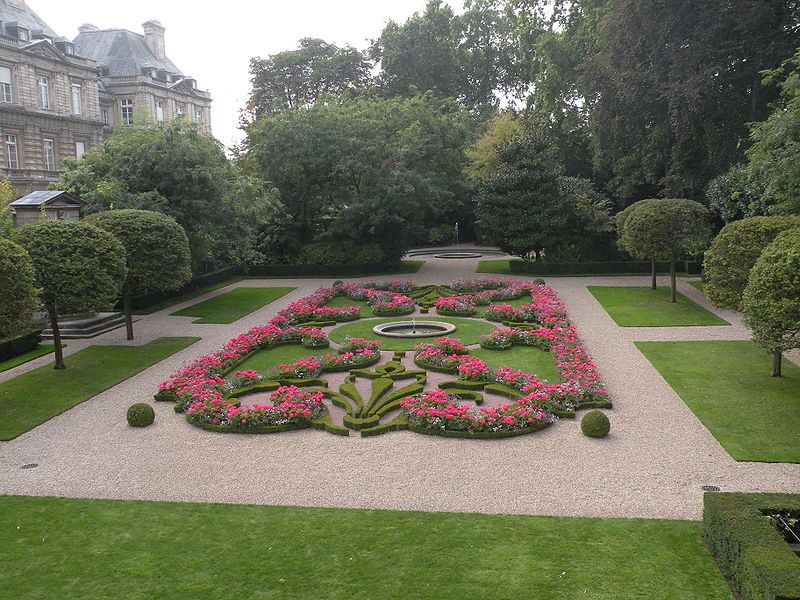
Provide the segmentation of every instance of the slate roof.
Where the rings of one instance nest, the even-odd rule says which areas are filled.
[[[25,196],[14,201],[10,205],[15,207],[26,206],[40,206],[44,204],[48,204],[59,199],[63,199],[76,204],[83,205],[83,201],[69,193],[65,191],[55,191],[48,190],[44,191],[35,191]]]
[[[110,76],[140,75],[142,67],[147,67],[165,70],[172,74],[183,74],[168,58],[162,62],[155,56],[148,46],[143,35],[123,29],[107,29],[81,32],[74,40],[76,54],[95,61],[102,66],[108,67]]]
[[[32,10],[25,3],[15,2],[11,5],[5,0],[0,0],[0,20],[6,23],[16,22],[21,26],[31,31],[37,30],[41,30],[47,35],[53,38],[58,37],[57,33],[51,28]],[[17,8],[21,4],[24,8]]]

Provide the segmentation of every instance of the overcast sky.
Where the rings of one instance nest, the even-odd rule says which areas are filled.
[[[362,48],[379,35],[387,20],[401,21],[425,7],[425,0],[263,0],[259,2],[236,0],[209,3],[184,0],[140,0],[124,3],[105,0],[27,0],[29,6],[60,35],[75,38],[79,25],[89,22],[100,28],[124,28],[141,34],[141,24],[148,19],[158,19],[166,28],[166,53],[183,73],[196,77],[199,88],[209,90],[213,98],[212,123],[215,136],[227,146],[241,138],[238,128],[239,113],[249,94],[249,58],[256,56],[264,56],[296,47],[301,37],[319,37],[338,45],[348,44]],[[461,1],[450,1],[451,5],[461,8]]]

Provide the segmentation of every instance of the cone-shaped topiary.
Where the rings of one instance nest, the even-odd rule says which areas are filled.
[[[610,430],[610,422],[607,416],[603,412],[596,410],[592,410],[585,414],[581,421],[581,429],[585,436],[596,438],[601,438],[606,436]]]
[[[127,412],[127,421],[130,426],[135,427],[146,427],[152,424],[155,418],[155,411],[151,405],[144,403],[137,403],[130,406]]]

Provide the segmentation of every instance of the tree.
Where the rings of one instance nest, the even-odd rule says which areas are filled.
[[[752,332],[754,340],[773,355],[772,377],[781,377],[782,352],[800,348],[800,229],[790,229],[779,234],[772,243],[768,245],[753,267],[743,297],[743,312],[745,322]]]
[[[152,211],[128,209],[98,212],[87,217],[86,221],[110,233],[121,242],[125,250],[127,269],[126,277],[122,287],[123,309],[125,313],[127,340],[134,339],[132,320],[132,298],[158,292],[166,292],[179,289],[191,279],[191,260],[188,239],[182,227],[171,217]]]
[[[468,161],[465,171],[468,177],[474,182],[478,183],[487,179],[497,170],[500,162],[498,149],[510,141],[520,133],[522,125],[513,112],[507,111],[499,114],[487,122],[484,133],[465,151]]]
[[[546,136],[536,131],[527,131],[498,149],[500,164],[494,173],[479,186],[476,210],[483,240],[512,255],[528,258],[533,254],[538,261],[549,249],[559,246],[567,224],[568,216],[567,203],[563,195],[559,193],[559,179],[562,169],[556,158],[552,144]]]
[[[312,105],[323,96],[341,96],[354,93],[370,86],[373,82],[371,72],[372,65],[362,51],[349,46],[339,47],[316,38],[302,38],[298,49],[281,52],[268,57],[251,59],[250,68],[252,89],[247,108],[252,122],[266,115],[273,115],[286,110],[298,110]]]
[[[10,240],[0,237],[0,339],[13,336],[21,331],[30,321],[33,313],[38,307],[38,291],[35,285],[35,275],[32,261],[25,249]]]
[[[740,309],[743,295],[751,269],[766,247],[782,232],[788,229],[800,227],[800,216],[758,216],[744,219],[727,224],[718,234],[704,255],[704,292],[714,306],[736,309]]]
[[[592,99],[590,119],[597,147],[600,169],[611,171],[610,190],[625,203],[647,196],[701,197],[709,180],[742,160],[747,138],[747,123],[765,118],[776,91],[761,85],[761,72],[790,56],[799,42],[798,3],[767,0],[675,0],[667,3],[659,0],[611,0],[610,9],[602,24],[602,43],[596,56],[589,55],[583,65],[588,95]]]
[[[684,254],[698,254],[704,250],[710,238],[709,212],[706,207],[695,201],[683,199],[646,199],[633,204],[617,216],[617,222],[619,245],[633,256],[644,259],[661,259],[670,261],[671,302],[677,302],[675,262]]]
[[[28,251],[35,269],[37,286],[41,289],[42,302],[48,314],[55,344],[55,369],[65,369],[58,319],[59,314],[94,312],[108,308],[119,296],[126,273],[125,248],[111,233],[83,221],[43,220],[21,228],[15,232],[15,241]]]
[[[15,192],[10,182],[6,179],[0,178],[0,238],[9,238],[13,229],[13,209],[8,205],[15,199]]]
[[[749,217],[767,214],[767,207],[764,202],[764,185],[754,174],[751,168],[745,165],[737,165],[712,180],[706,188],[706,198],[710,209],[719,215],[726,224],[737,220]]]

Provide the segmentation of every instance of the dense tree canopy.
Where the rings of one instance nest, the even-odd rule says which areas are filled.
[[[27,250],[35,267],[36,284],[41,290],[42,302],[49,315],[56,348],[55,359],[55,369],[64,368],[63,356],[57,319],[59,315],[101,311],[111,308],[119,297],[126,274],[126,258],[123,244],[109,232],[83,221],[42,220],[21,228],[15,232],[14,240]]]
[[[8,239],[0,237],[0,339],[10,337],[20,332],[31,320],[32,314],[38,307],[38,291],[35,285],[35,274],[32,260],[25,249]]]
[[[782,352],[800,348],[800,227],[780,233],[775,239],[763,252],[751,270],[743,298],[743,310],[745,322],[751,330],[755,341],[773,355],[773,367],[772,376],[781,376]]]

